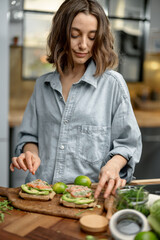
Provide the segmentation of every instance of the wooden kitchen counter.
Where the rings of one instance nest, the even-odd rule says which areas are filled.
[[[70,218],[55,216],[47,215],[38,213],[28,212],[13,208],[15,209],[9,211],[8,210],[9,214],[5,214],[4,222],[0,223],[0,239],[9,240],[48,240],[52,239],[57,240],[80,240],[85,239],[87,235],[91,235],[96,236],[97,240],[101,239],[112,240],[111,236],[110,238],[109,226],[104,233],[88,233],[83,231],[80,227],[79,220]],[[160,179],[145,179],[133,180],[129,185],[148,185],[157,184],[158,187],[160,183]],[[1,187],[1,191],[0,202],[8,198],[1,196],[4,196],[3,192],[5,188]],[[9,188],[5,193],[18,191],[14,189]],[[97,187],[97,182],[92,184],[93,189]],[[106,215],[106,212],[103,212],[103,215]]]
[[[87,235],[93,235],[97,237],[97,240],[101,238],[111,240],[111,239],[107,233],[91,234],[82,231],[79,224],[79,220],[72,219],[52,216],[26,212],[24,211],[14,209],[10,211],[9,210],[10,214],[5,214],[5,218],[3,223],[0,223],[0,239],[7,240],[23,240],[21,239],[28,240],[48,240],[52,239],[57,240],[78,240],[85,239]],[[5,200],[1,196],[0,201]]]
[[[135,115],[138,123],[139,125],[139,127],[160,127],[160,110],[154,111],[134,110]],[[9,114],[9,126],[11,127],[15,127],[20,125],[23,118],[24,111],[23,109],[19,110],[14,110],[12,109]]]
[[[139,127],[160,127],[160,110],[155,111],[151,111],[150,109],[150,111],[138,110],[134,110],[135,115],[138,123]]]

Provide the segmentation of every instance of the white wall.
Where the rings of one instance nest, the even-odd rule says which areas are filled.
[[[0,186],[3,186],[8,187],[9,177],[9,171],[8,167],[9,165],[8,161],[9,157],[9,152],[8,145],[9,147],[8,126],[8,110],[9,88],[9,54],[8,33],[8,28],[9,24],[8,13],[8,0],[1,0],[0,3]]]

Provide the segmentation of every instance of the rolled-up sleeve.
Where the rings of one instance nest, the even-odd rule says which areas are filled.
[[[120,177],[126,179],[128,183],[132,180],[135,167],[135,166],[139,161],[141,156],[142,148],[141,133],[136,120],[131,104],[129,97],[125,96],[126,97],[123,96],[121,101],[114,115],[114,117],[112,123],[112,128],[111,141],[112,143],[111,150],[108,154],[107,158],[109,159],[118,154],[124,157],[128,161],[126,166],[120,171]]]
[[[36,101],[35,97],[36,93],[36,87],[28,103],[25,111],[24,114],[22,123],[20,127],[20,132],[19,130],[17,145],[15,150],[16,156],[20,155],[22,152],[25,144],[30,142],[38,144],[38,133],[37,126],[38,128],[37,120],[36,105]]]

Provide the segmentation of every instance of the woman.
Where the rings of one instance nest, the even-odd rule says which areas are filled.
[[[43,75],[37,80],[33,94],[27,106],[19,134],[19,138],[16,150],[17,157],[13,157],[10,167],[11,171],[14,171],[14,167],[25,170],[29,169],[30,172],[27,177],[26,182],[39,178],[46,181],[51,184],[61,181],[67,183],[72,183],[78,175],[87,175],[94,182],[99,182],[95,194],[96,199],[99,195],[101,191],[105,186],[104,198],[110,194],[115,192],[116,188],[123,186],[132,179],[135,166],[139,161],[141,153],[141,135],[131,106],[130,99],[127,87],[123,78],[120,74],[112,70],[117,64],[117,57],[113,48],[113,38],[110,31],[110,24],[101,6],[95,0],[65,0],[55,15],[50,33],[48,39],[48,61],[56,66],[56,71]]]

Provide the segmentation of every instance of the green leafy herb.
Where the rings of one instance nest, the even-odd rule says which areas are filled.
[[[12,203],[11,202],[7,200],[3,200],[5,201],[0,202],[0,223],[4,221],[4,213],[11,214],[7,211],[9,210],[12,210],[14,208],[8,204]]]
[[[148,207],[147,207],[145,203],[147,199],[147,193],[143,186],[139,187],[135,187],[129,188],[129,186],[127,190],[127,188],[118,189],[117,194],[118,195],[117,200],[117,204],[116,206],[117,210],[126,209],[126,208],[133,209],[137,210],[141,212],[146,216],[148,216],[150,212]]]
[[[83,213],[84,213],[89,210],[92,211],[93,211],[94,208],[90,208],[86,209],[75,214],[77,215],[77,216],[82,214]]]
[[[85,209],[84,211],[83,211],[76,213],[77,216],[80,215],[86,211]]]

